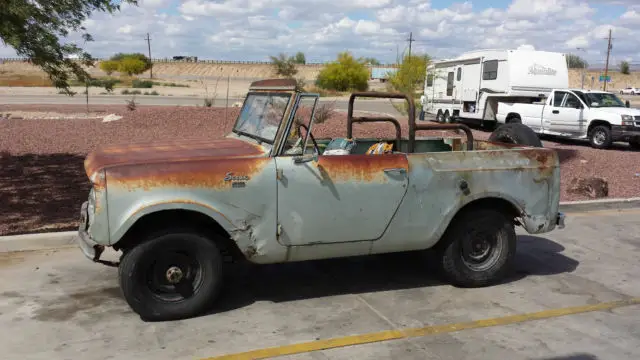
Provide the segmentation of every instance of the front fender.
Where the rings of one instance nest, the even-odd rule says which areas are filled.
[[[185,210],[198,212],[208,216],[219,224],[223,229],[229,233],[237,229],[232,220],[223,214],[232,214],[237,217],[244,218],[249,217],[248,213],[236,207],[224,204],[213,204],[181,199],[165,199],[152,202],[139,202],[133,205],[119,217],[112,222],[110,237],[110,245],[117,243],[137,221],[145,216],[159,211],[170,210]]]

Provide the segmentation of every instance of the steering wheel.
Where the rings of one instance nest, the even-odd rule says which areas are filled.
[[[307,126],[303,124],[299,124],[298,127],[298,134],[300,134],[299,128],[302,127],[305,129],[308,135],[311,139],[313,143],[316,153],[320,153],[319,147],[315,139],[312,134],[313,133],[310,133],[308,128]],[[303,148],[303,152],[304,154],[304,150]]]

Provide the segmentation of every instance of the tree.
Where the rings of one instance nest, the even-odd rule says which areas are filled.
[[[150,69],[152,64],[151,59],[150,59],[145,55],[141,53],[117,53],[110,58],[110,60],[118,62],[121,62],[126,59],[135,59],[140,61],[144,63],[144,68],[143,72]]]
[[[62,44],[60,39],[68,36],[70,32],[81,32],[84,42],[93,41],[92,37],[81,24],[95,11],[113,13],[120,10],[120,4],[116,4],[111,0],[67,0],[61,1],[39,0],[3,0],[0,9],[0,38],[3,44],[14,48],[18,56],[26,57],[34,64],[46,72],[56,88],[62,89],[67,94],[72,95],[69,84],[70,76],[74,76],[81,82],[87,81],[89,75],[82,66],[94,65],[94,60],[90,54],[84,51],[75,43]],[[137,0],[122,0],[121,2],[137,5]],[[77,55],[80,61],[70,58],[71,55]]]
[[[119,62],[118,71],[121,73],[125,73],[130,76],[135,75],[141,74],[146,70],[147,64],[141,60],[136,58],[128,57],[130,58],[125,58]]]
[[[586,68],[588,67],[588,63],[584,59],[577,55],[573,54],[567,54],[566,56],[566,60],[568,68],[573,69],[579,69]]]
[[[630,74],[630,65],[628,61],[622,61],[620,64],[620,72],[623,74]]]
[[[277,56],[279,57],[270,56],[270,57],[275,68],[276,74],[282,76],[286,78],[293,78],[297,74],[298,70],[296,69],[296,65],[294,57],[288,57],[283,52]]]
[[[111,75],[113,72],[118,71],[119,65],[121,64],[117,61],[111,60],[107,60],[106,61],[102,61],[99,65],[100,69],[104,71],[107,75]]]
[[[367,90],[368,86],[368,80],[370,76],[368,69],[361,60],[357,60],[348,52],[343,52],[338,54],[337,61],[330,63],[321,70],[316,81],[317,86],[324,89],[340,91],[356,90],[361,91]]]
[[[401,65],[396,73],[390,76],[389,81],[392,87],[396,90],[405,94],[412,96],[414,95],[416,88],[423,88],[425,79],[427,66],[430,61],[430,56],[426,55],[407,55],[405,56]]]
[[[297,64],[306,64],[306,58],[303,52],[297,52],[295,56],[294,61]]]

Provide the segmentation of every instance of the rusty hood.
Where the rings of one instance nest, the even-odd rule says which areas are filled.
[[[186,140],[160,141],[149,143],[135,143],[105,146],[89,153],[84,161],[84,165],[87,176],[91,177],[95,172],[109,167],[125,165],[143,164],[163,162],[183,161],[216,158],[230,158],[259,156],[265,154],[267,150],[263,146],[232,138],[211,140]]]

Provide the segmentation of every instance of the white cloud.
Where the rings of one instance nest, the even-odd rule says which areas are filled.
[[[395,61],[397,53],[406,49],[408,36],[411,31],[417,41],[412,44],[414,52],[426,52],[437,58],[454,57],[465,51],[482,48],[513,48],[522,44],[530,44],[539,49],[564,52],[575,52],[588,58],[591,64],[603,63],[608,29],[613,29],[614,42],[613,55],[617,58],[639,58],[636,40],[640,32],[640,6],[638,0],[513,0],[505,8],[485,7],[492,2],[460,0],[447,7],[436,9],[429,0],[141,0],[139,7],[124,5],[121,12],[115,15],[95,14],[85,25],[96,41],[85,46],[94,56],[105,57],[118,52],[146,52],[145,33],[151,34],[153,56],[168,57],[180,54],[197,56],[202,59],[243,60],[267,60],[268,56],[283,52],[292,54],[297,51],[304,51],[308,61],[326,61],[334,59],[338,51],[350,50],[357,56],[373,56],[387,62]],[[12,49],[0,46],[0,56],[15,56]],[[585,48],[586,52],[577,52],[576,47]]]

